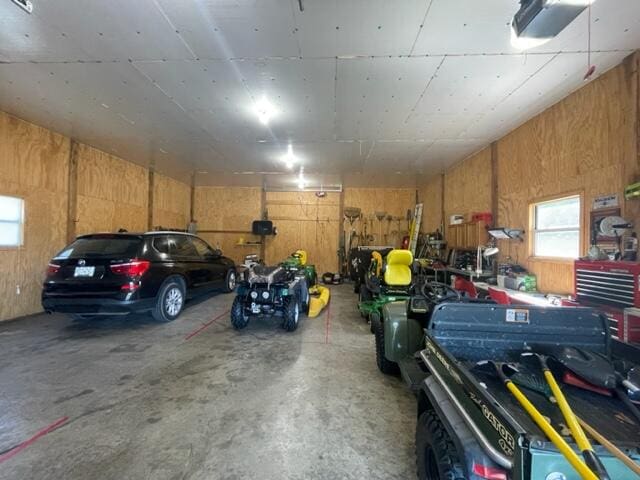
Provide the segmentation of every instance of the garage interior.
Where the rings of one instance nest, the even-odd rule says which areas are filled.
[[[492,265],[518,265],[530,286],[515,285],[516,294],[569,304],[576,300],[576,261],[595,253],[638,267],[634,230],[640,221],[640,8],[637,0],[586,0],[578,16],[547,42],[525,49],[512,39],[512,21],[521,4],[516,0],[479,3],[471,0],[344,1],[304,0],[162,0],[91,2],[0,1],[0,198],[20,199],[20,218],[0,210],[0,307],[0,478],[309,479],[415,479],[416,399],[400,378],[379,373],[370,325],[361,315],[349,270],[351,246],[387,246],[412,249],[414,258],[445,261],[450,250],[467,251],[476,261],[490,246],[499,249]],[[82,234],[190,230],[240,266],[251,253],[274,266],[299,249],[305,250],[321,281],[325,272],[336,273],[330,301],[316,318],[303,317],[296,332],[283,332],[275,319],[252,320],[246,329],[236,331],[228,321],[234,294],[217,294],[192,300],[174,323],[158,323],[145,314],[74,320],[61,313],[45,314],[40,298],[50,259]],[[578,202],[574,237],[552,237],[544,255],[536,253],[545,233],[536,230],[536,208],[569,198]],[[640,341],[640,303],[615,314],[605,308],[615,340],[631,347]],[[251,227],[255,220],[273,221],[277,235],[258,235]],[[606,216],[617,218],[614,238],[596,230]],[[490,228],[516,233],[513,238],[489,236]],[[473,278],[474,268],[451,263],[464,276]]]

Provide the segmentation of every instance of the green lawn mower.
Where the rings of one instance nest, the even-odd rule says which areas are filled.
[[[373,325],[375,320],[380,318],[383,306],[390,302],[408,299],[412,290],[412,274],[413,254],[408,250],[394,249],[388,253],[384,261],[381,254],[377,251],[373,252],[371,262],[365,277],[365,282],[359,290],[359,297],[358,308],[362,317],[368,320]]]

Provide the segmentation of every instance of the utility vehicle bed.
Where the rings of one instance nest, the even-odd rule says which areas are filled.
[[[611,356],[611,343],[606,318],[589,308],[559,308],[461,304],[441,304],[434,312],[429,328],[426,332],[426,348],[420,355],[432,376],[425,381],[424,392],[431,388],[441,388],[451,402],[482,448],[495,463],[507,469],[513,479],[546,478],[547,473],[561,468],[567,479],[580,478],[533,421],[490,368],[476,366],[479,361],[520,362],[520,352],[528,350],[533,346],[548,345],[576,346]],[[640,425],[619,399],[598,394],[563,384],[563,391],[575,413],[619,447],[625,449],[636,462],[640,462]],[[540,393],[521,386],[519,387],[569,444],[574,443],[559,409]],[[595,449],[615,479],[635,478],[631,472],[602,447],[593,442]],[[637,358],[624,359],[637,362]],[[529,371],[537,371],[534,365]]]

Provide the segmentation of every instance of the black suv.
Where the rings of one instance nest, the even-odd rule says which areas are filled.
[[[191,234],[176,232],[150,232],[138,234],[128,233],[83,235],[79,237],[55,256],[49,263],[42,293],[42,304],[45,311],[67,313],[78,319],[98,315],[120,315],[136,312],[150,311],[155,319],[162,321],[172,321],[180,315],[187,297],[219,289],[229,292],[235,290],[237,274],[234,262],[209,246],[205,241]]]

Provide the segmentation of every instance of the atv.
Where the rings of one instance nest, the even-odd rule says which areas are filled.
[[[310,296],[309,290],[310,282],[315,281],[315,269],[311,266],[306,265],[306,253],[298,250],[279,265],[273,266],[255,265],[246,271],[243,280],[238,284],[237,295],[232,305],[230,314],[232,326],[236,329],[242,329],[247,326],[251,317],[264,316],[282,316],[282,327],[287,331],[293,331],[298,327],[300,314],[307,314],[309,310]]]

